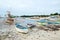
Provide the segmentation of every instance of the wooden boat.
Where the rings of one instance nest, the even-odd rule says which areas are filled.
[[[27,33],[28,33],[28,28],[27,27],[23,27],[23,26],[19,24],[14,24],[17,26],[15,27],[18,32]]]

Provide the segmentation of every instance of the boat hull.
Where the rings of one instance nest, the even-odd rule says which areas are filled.
[[[16,27],[15,26],[16,31],[23,33],[28,33],[28,29],[20,29]]]

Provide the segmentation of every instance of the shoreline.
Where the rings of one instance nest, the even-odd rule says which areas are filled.
[[[56,31],[46,31],[42,29],[42,30],[36,27],[35,27],[31,29],[28,30],[30,31],[26,34],[20,33],[16,31],[14,23],[13,25],[8,25],[1,22],[3,21],[0,21],[1,26],[0,27],[0,40],[60,40],[60,30]]]

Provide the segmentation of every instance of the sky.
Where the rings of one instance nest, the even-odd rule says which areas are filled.
[[[17,16],[26,15],[50,15],[48,14],[56,12],[60,13],[60,0],[0,0],[0,16],[5,16],[3,15],[7,14],[7,11],[10,11],[12,15],[19,15]]]

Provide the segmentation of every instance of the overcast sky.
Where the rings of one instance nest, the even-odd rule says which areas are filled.
[[[11,10],[11,14],[14,15],[39,15],[37,14],[42,15],[40,14],[44,15],[43,14],[45,15],[49,15],[50,13],[59,12],[60,14],[60,0],[0,0],[0,15],[5,15],[7,13],[5,12],[9,10],[10,12]]]

